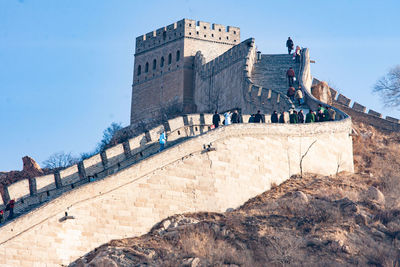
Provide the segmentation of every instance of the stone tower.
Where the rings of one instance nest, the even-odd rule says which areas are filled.
[[[196,51],[201,51],[207,62],[222,54],[234,46],[240,43],[240,28],[221,25],[186,19],[179,21],[136,38],[136,45],[133,76],[131,115],[131,124],[135,124],[140,121],[149,122],[165,119],[165,115],[196,112],[196,104],[193,97],[195,89],[193,68]]]

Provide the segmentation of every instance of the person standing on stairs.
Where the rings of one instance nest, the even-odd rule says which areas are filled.
[[[295,77],[295,73],[292,67],[290,67],[287,71],[286,75],[288,79],[289,87],[292,87],[294,84]]]
[[[288,49],[288,54],[290,55],[292,50],[294,49],[294,45],[293,41],[289,36],[288,39],[286,42],[286,46]]]
[[[295,96],[296,101],[297,99],[298,105],[302,105],[304,102],[303,97],[303,93],[301,89],[301,87],[300,85],[297,91],[296,89]]]
[[[287,91],[287,95],[290,99],[293,103],[295,100],[295,91],[296,91],[294,87],[289,87]]]

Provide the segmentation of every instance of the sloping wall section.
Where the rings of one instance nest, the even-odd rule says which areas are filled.
[[[219,128],[183,142],[96,182],[84,185],[71,191],[17,219],[1,228],[0,243],[0,258],[6,266],[57,266],[68,263],[87,252],[112,239],[136,236],[146,233],[155,223],[168,216],[178,213],[201,211],[224,211],[228,208],[235,208],[248,199],[269,189],[272,183],[278,184],[299,172],[301,156],[308,152],[303,161],[303,171],[308,172],[315,172],[328,175],[341,171],[353,171],[352,142],[350,135],[351,127],[351,119],[346,119],[341,121],[299,125],[277,124],[236,124]],[[205,144],[211,144],[212,150],[203,149]],[[44,179],[42,187],[48,183]]]

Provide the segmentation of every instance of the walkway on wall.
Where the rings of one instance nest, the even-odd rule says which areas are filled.
[[[271,89],[281,93],[286,96],[288,87],[288,81],[286,75],[287,70],[291,67],[294,69],[296,76],[297,81],[295,82],[296,88],[298,87],[299,73],[300,67],[300,63],[295,63],[293,59],[293,55],[283,54],[278,54],[270,55],[264,54],[266,55],[261,55],[261,60],[258,60],[254,67],[252,75],[252,79],[255,84],[267,89]],[[295,103],[296,107],[299,106]]]

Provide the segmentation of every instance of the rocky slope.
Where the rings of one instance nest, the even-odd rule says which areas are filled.
[[[148,234],[138,237],[112,241],[98,248],[72,263],[71,266],[258,266],[399,266],[400,262],[400,180],[400,134],[381,133],[374,128],[355,122],[354,153],[356,174],[340,173],[334,176],[326,176],[307,174],[302,177],[294,176],[282,184],[250,200],[236,210],[220,213],[195,213],[172,216],[155,225]]]

